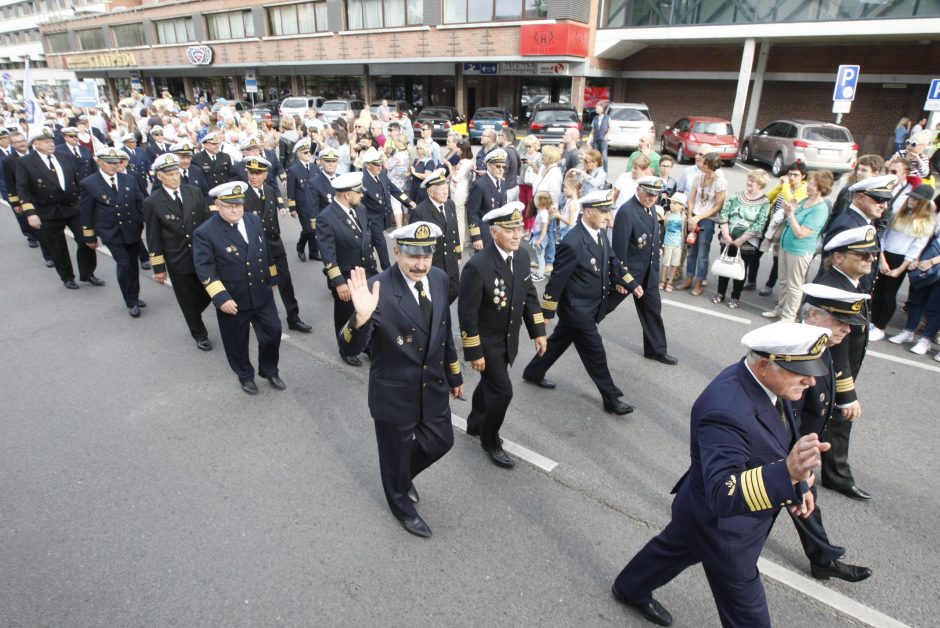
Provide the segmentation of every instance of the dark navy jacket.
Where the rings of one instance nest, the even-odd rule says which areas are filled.
[[[361,206],[355,209],[358,219],[355,224],[347,211],[334,201],[322,211],[317,220],[316,236],[329,286],[333,289],[345,283],[353,267],[362,266],[370,276],[376,272],[375,259],[368,225],[365,213]]]
[[[319,169],[313,162],[309,162],[309,171],[298,158],[287,170],[287,180],[286,189],[288,201],[288,208],[293,212],[297,212],[303,232],[310,232],[314,230],[316,225],[315,221],[316,217],[313,209],[311,195],[309,188],[310,181],[319,173]]]
[[[499,191],[489,174],[483,174],[476,179],[470,188],[466,204],[467,224],[472,243],[481,240],[487,245],[492,241],[487,225],[482,224],[482,217],[491,210],[504,206],[507,202],[505,187],[501,181]]]
[[[410,206],[411,198],[391,182],[384,168],[376,179],[368,171],[364,170],[362,179],[363,191],[362,204],[365,208],[370,222],[377,222],[387,229],[392,223],[392,217],[391,198],[394,198],[406,206]]]
[[[89,149],[83,146],[78,146],[80,157],[76,157],[72,148],[67,144],[63,144],[56,147],[55,151],[55,155],[58,160],[70,159],[80,181],[89,176],[97,172],[97,167],[95,163],[93,154]]]
[[[136,180],[133,175],[117,173],[117,193],[105,180],[100,173],[96,173],[81,180],[79,186],[80,193],[79,201],[85,242],[94,243],[99,236],[104,245],[120,244],[133,244],[140,241],[144,222],[143,195]]]
[[[651,208],[651,216],[635,195],[617,211],[612,231],[612,247],[617,256],[623,263],[628,274],[627,281],[628,289],[632,291],[639,285],[645,290],[650,286],[657,286],[660,280],[660,246],[659,223],[657,219],[655,209]]]

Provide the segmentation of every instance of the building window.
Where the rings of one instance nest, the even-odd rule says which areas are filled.
[[[347,26],[349,30],[400,27],[408,25],[419,25],[423,23],[423,0],[348,0],[347,7]]]
[[[119,48],[124,47],[142,46],[146,44],[144,32],[142,25],[138,23],[134,24],[129,24],[113,26],[112,30],[115,46]]]
[[[292,35],[328,31],[326,2],[319,1],[273,7],[267,8],[270,35]]]
[[[254,23],[252,18],[251,11],[236,11],[232,12],[212,14],[206,16],[208,39],[214,40],[237,39],[254,36]]]
[[[155,21],[158,42],[162,44],[171,44],[192,42],[195,39],[193,21],[192,17]]]
[[[80,50],[100,50],[108,47],[105,42],[104,34],[100,28],[89,29],[76,31]]]
[[[537,19],[548,17],[548,0],[444,0],[444,22],[448,24],[459,23],[490,22],[504,20]]]

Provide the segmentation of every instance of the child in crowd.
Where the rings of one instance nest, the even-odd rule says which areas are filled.
[[[540,191],[535,194],[533,201],[536,212],[536,217],[530,241],[535,252],[538,265],[536,271],[532,276],[533,281],[540,281],[545,279],[545,241],[548,235],[548,229],[550,217],[554,209],[551,196],[548,191]]]
[[[669,211],[670,198],[677,192],[678,182],[670,176],[674,164],[674,160],[671,156],[665,155],[660,158],[660,177],[664,183],[664,191],[659,201],[659,203],[665,211]]]
[[[664,240],[661,261],[662,267],[660,288],[666,292],[672,292],[676,271],[681,265],[683,252],[685,245],[687,222],[687,198],[684,193],[676,192],[671,199],[669,210],[665,212],[663,223]]]

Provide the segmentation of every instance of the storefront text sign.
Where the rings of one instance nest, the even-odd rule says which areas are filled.
[[[187,49],[187,56],[190,63],[194,65],[209,65],[212,63],[213,55],[212,49],[208,46],[192,46]]]
[[[520,27],[520,55],[525,56],[573,56],[584,57],[588,56],[588,48],[589,30],[587,26],[573,23],[563,22],[555,24],[546,24],[524,25]]]
[[[499,74],[505,76],[560,76],[569,74],[570,68],[569,63],[545,63],[523,62],[505,62],[499,64]]]
[[[133,53],[102,53],[100,54],[94,54],[65,57],[65,62],[68,68],[74,70],[108,68],[133,67],[139,65]]]

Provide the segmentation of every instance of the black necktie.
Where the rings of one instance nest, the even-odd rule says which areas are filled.
[[[778,397],[775,405],[778,413],[783,423],[788,435],[792,436],[791,427],[781,398]]]
[[[181,213],[183,212],[184,208],[183,202],[180,195],[179,190],[177,190],[173,192],[174,199],[179,208]]]
[[[111,177],[110,181],[112,189],[113,189],[116,194],[118,190],[116,182],[116,177]]]
[[[184,183],[189,183],[188,170],[184,171],[183,170],[182,178]]]
[[[506,264],[510,271],[511,274],[512,272],[512,255],[508,255],[506,258]]]
[[[75,147],[74,149],[74,153],[76,157],[80,159],[81,156],[79,151],[78,147]]]
[[[264,195],[263,189],[259,188],[257,190],[258,197],[259,195],[260,200],[264,201],[265,198]]]
[[[418,298],[419,306],[427,322],[429,329],[431,325],[432,313],[432,304],[424,289],[422,281],[415,281],[415,288],[418,292]]]
[[[500,190],[500,180],[497,179],[495,182],[496,190],[498,193]]]
[[[600,232],[598,230],[597,241],[599,247],[602,251],[604,250],[604,246],[602,236]]]
[[[50,170],[54,173],[57,173],[57,170],[51,156],[48,156],[47,158]]]

